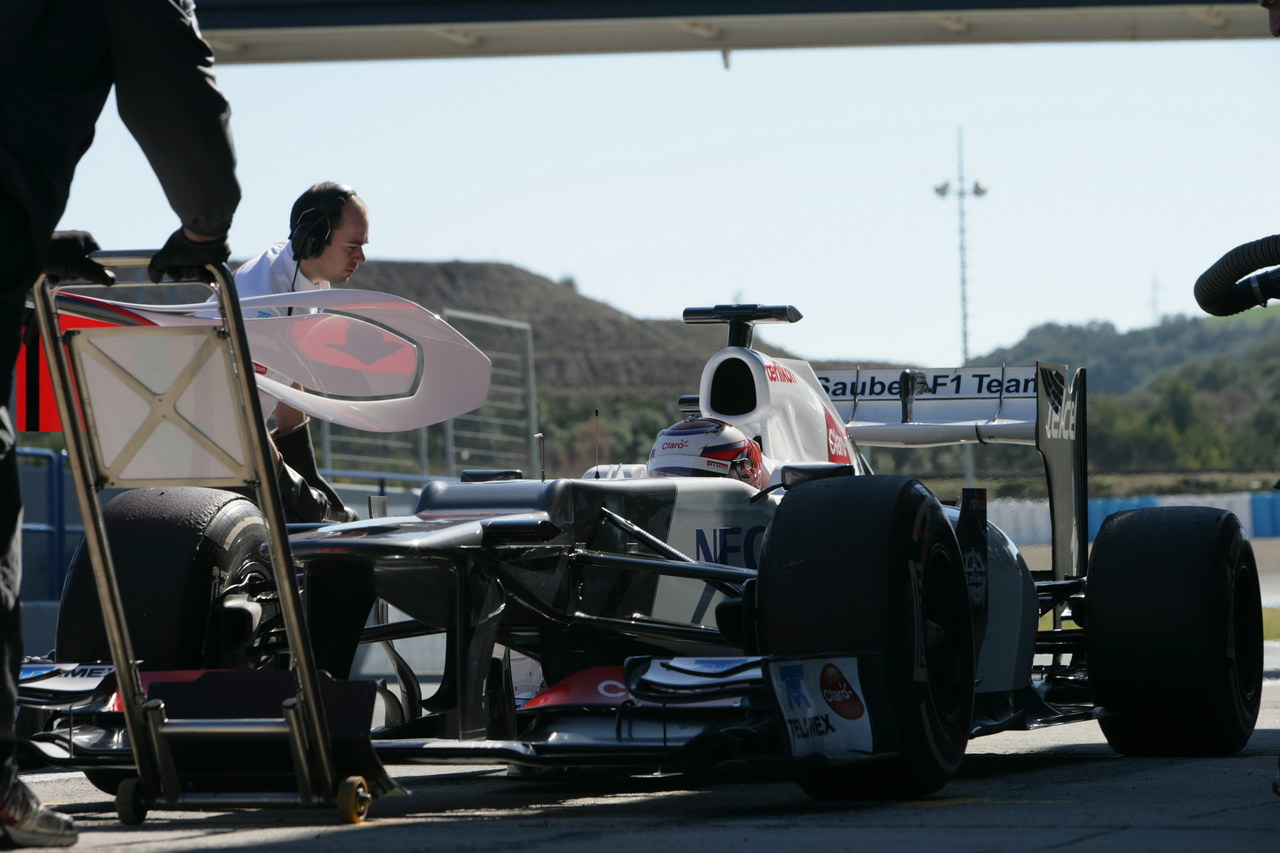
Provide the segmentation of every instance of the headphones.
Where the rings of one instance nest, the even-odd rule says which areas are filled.
[[[315,194],[307,192],[294,203],[293,224],[290,235],[295,260],[300,261],[317,257],[322,253],[330,238],[332,231],[332,222],[355,192],[349,185],[337,184]],[[308,206],[299,211],[304,204]]]

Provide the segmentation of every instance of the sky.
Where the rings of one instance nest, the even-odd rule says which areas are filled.
[[[727,71],[718,52],[524,58],[218,66],[218,80],[230,100],[243,196],[230,236],[233,257],[245,258],[286,237],[291,202],[314,181],[335,180],[352,185],[371,209],[370,260],[505,261],[556,280],[572,276],[580,292],[638,317],[675,318],[687,306],[737,301],[795,305],[806,317],[795,327],[763,327],[760,336],[803,357],[898,362],[941,367],[960,363],[962,352],[957,199],[937,197],[932,187],[957,178],[957,129],[963,127],[966,178],[989,189],[966,202],[969,351],[974,357],[1016,342],[1035,324],[1106,321],[1123,330],[1153,325],[1161,316],[1199,313],[1191,293],[1196,277],[1230,247],[1280,231],[1275,152],[1280,141],[1280,39],[1224,41],[735,51]],[[88,229],[105,248],[157,248],[177,225],[154,176],[108,102],[94,145],[82,161],[61,227]]]

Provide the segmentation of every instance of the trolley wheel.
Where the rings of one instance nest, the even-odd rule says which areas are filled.
[[[141,825],[145,820],[147,812],[147,805],[144,799],[144,792],[138,778],[127,778],[120,782],[116,795],[115,803],[119,819],[121,823],[132,826]]]
[[[337,791],[336,802],[339,818],[345,823],[360,823],[366,819],[372,798],[365,779],[360,776],[351,776],[344,779],[340,784]]]

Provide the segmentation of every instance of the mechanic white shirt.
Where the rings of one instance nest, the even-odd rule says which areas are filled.
[[[287,241],[274,244],[264,252],[240,266],[233,275],[238,295],[242,299],[250,297],[330,288],[330,282],[314,283],[301,273],[298,262],[294,258],[291,242]],[[250,308],[243,313],[247,317],[285,316],[289,313],[289,309]],[[308,314],[315,310],[309,309]]]

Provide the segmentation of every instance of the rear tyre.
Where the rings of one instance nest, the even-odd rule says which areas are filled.
[[[213,596],[230,580],[257,561],[260,547],[266,540],[267,528],[260,510],[250,500],[228,491],[186,487],[136,489],[119,495],[104,509],[104,519],[134,653],[145,670],[194,669],[217,665],[207,655],[209,616]],[[110,659],[97,591],[86,548],[81,545],[65,584],[56,633],[55,660],[73,662]]]
[[[757,629],[764,654],[839,654],[882,652],[887,692],[900,740],[900,755],[889,760],[807,772],[799,784],[814,798],[831,800],[911,798],[939,790],[954,773],[964,755],[973,712],[974,652],[969,596],[957,538],[937,499],[919,482],[903,477],[863,476],[816,481],[796,488],[783,499],[766,535],[759,568]]]
[[[1223,510],[1198,507],[1165,507],[1119,512],[1106,520],[1096,537],[1089,564],[1086,597],[1089,678],[1096,704],[1104,710],[1099,723],[1112,748],[1123,754],[1152,756],[1232,754],[1244,747],[1252,733],[1260,708],[1263,659],[1260,591],[1254,554],[1236,516]]]

